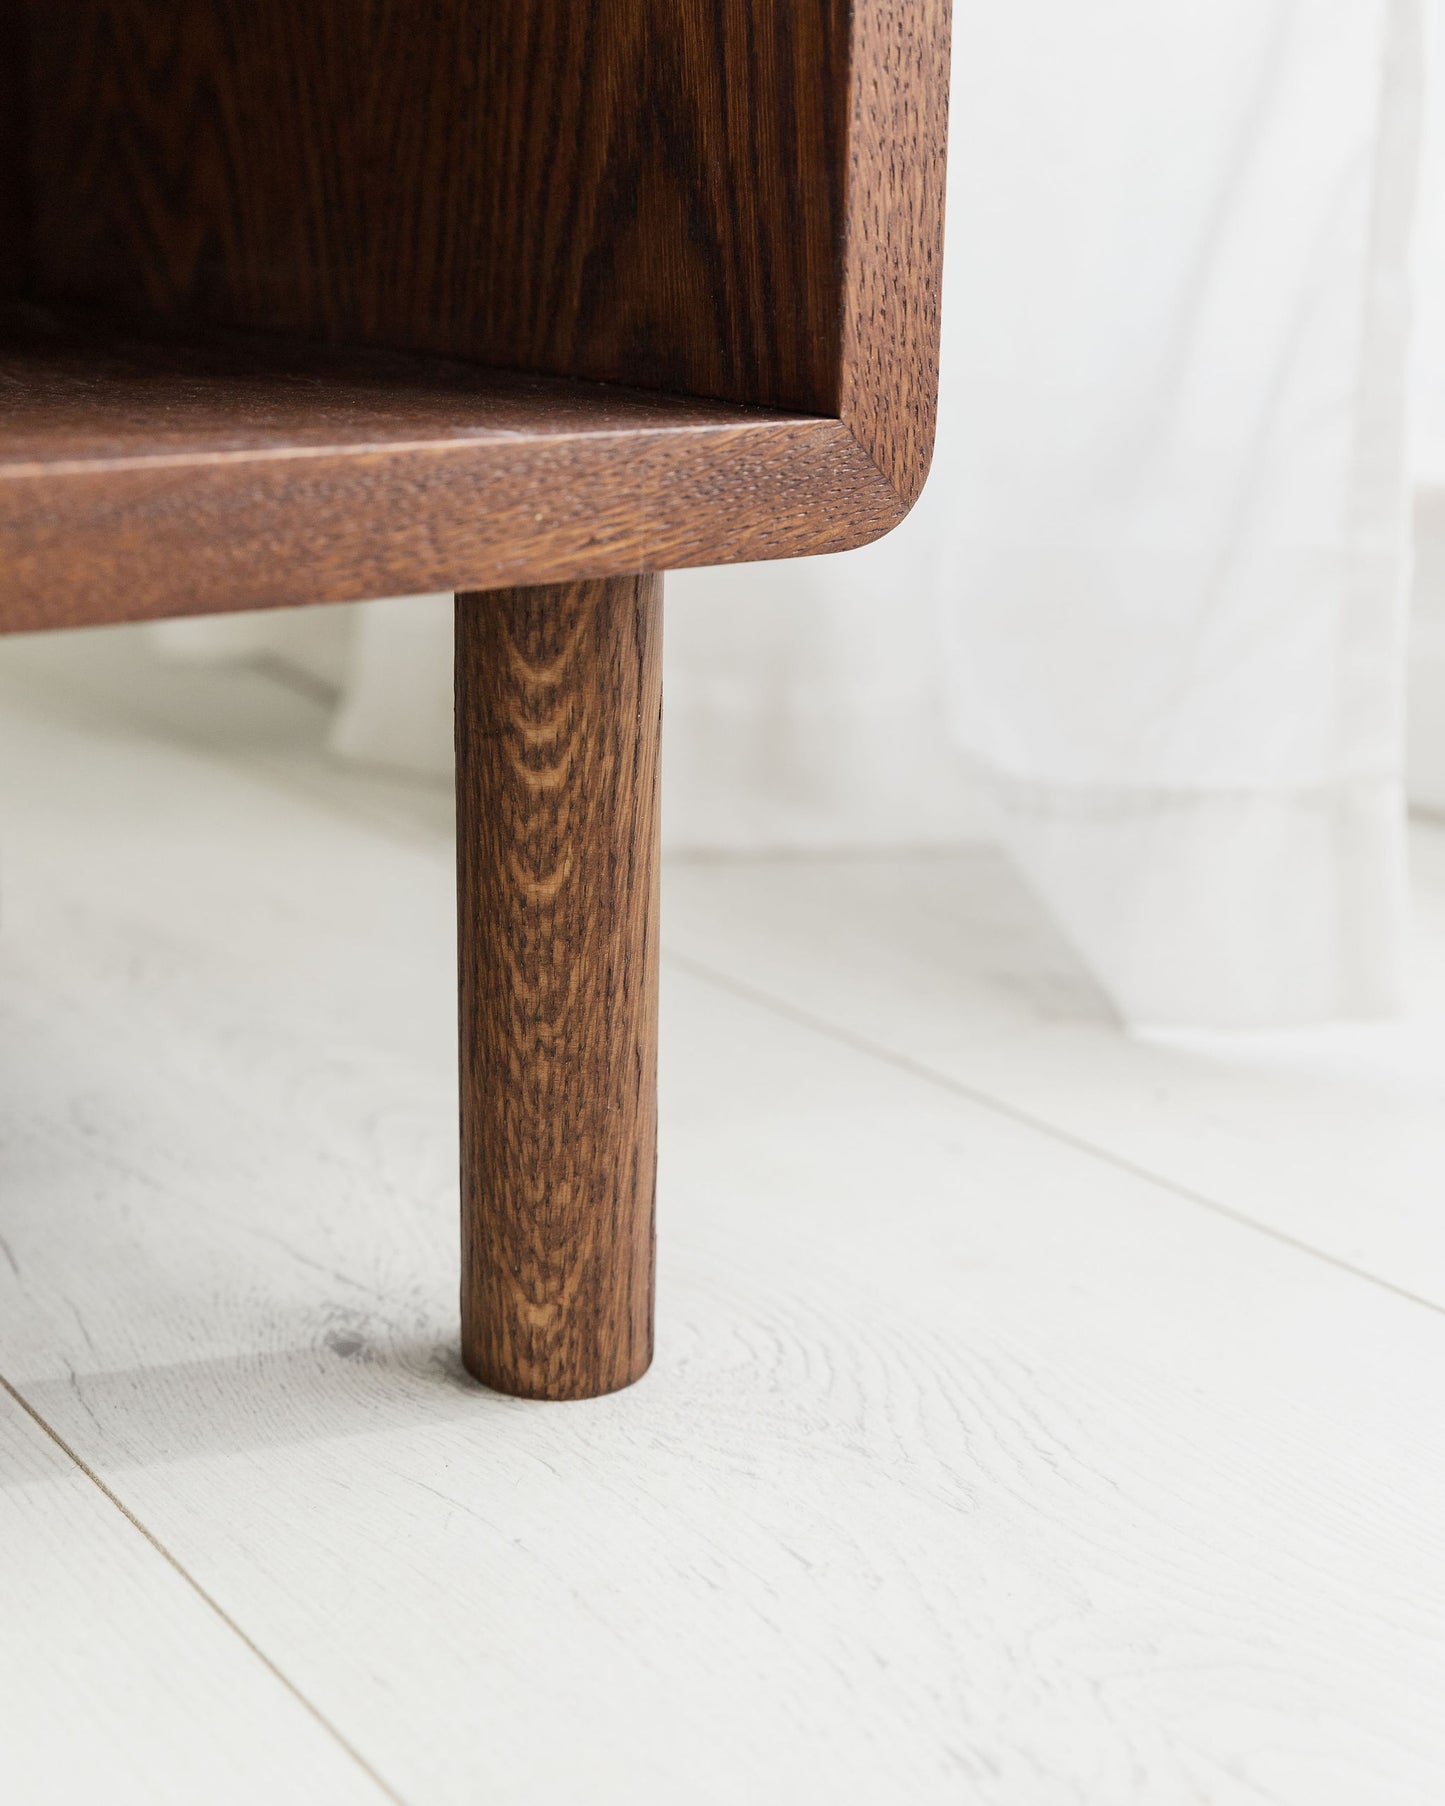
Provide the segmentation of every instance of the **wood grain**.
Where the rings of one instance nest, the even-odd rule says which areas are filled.
[[[852,13],[846,229],[840,284],[842,315],[837,413],[894,488],[905,512],[920,494],[930,466],[936,420],[943,260],[951,0],[856,0]]]
[[[591,1398],[640,1378],[651,1361],[656,1124],[658,765],[661,700],[661,580],[636,578],[458,596],[456,610],[457,845],[461,1112],[463,1357],[473,1374],[498,1390],[533,1398]]]
[[[886,531],[903,511],[893,491],[840,422],[600,385],[552,382],[441,360],[317,349],[237,334],[174,342],[114,330],[46,308],[10,309],[8,347],[0,342],[0,630],[525,583],[840,549]]]
[[[233,455],[259,461],[268,457],[482,441],[561,441],[585,435],[631,436],[652,430],[816,422],[813,417],[608,384],[545,378],[449,359],[314,344],[275,335],[215,330],[184,336],[120,329],[103,315],[45,305],[13,303],[0,309],[0,394],[4,400],[4,432],[0,439],[0,475],[54,475],[136,465],[179,465]]]
[[[947,68],[947,0],[536,0],[522,8],[437,0],[421,13],[397,0],[0,0],[0,46],[9,56],[0,220],[15,248],[9,280],[31,301],[83,300],[115,320],[147,319],[174,341],[166,355],[113,325],[35,330],[36,307],[8,318],[0,395],[0,629],[448,588],[467,589],[839,550],[874,539],[902,518],[923,483],[933,434]],[[620,432],[606,396],[528,390],[515,374],[467,386],[454,361],[769,409],[772,415],[634,411]],[[326,343],[424,353],[452,364],[339,368]],[[270,349],[194,339],[216,321],[263,331]]]
[[[837,275],[845,169],[848,0],[527,0],[527,4],[387,0],[35,0],[35,150],[42,291],[151,312],[458,355],[493,364],[830,413],[837,387]]]

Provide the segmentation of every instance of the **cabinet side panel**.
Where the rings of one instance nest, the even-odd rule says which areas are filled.
[[[444,353],[497,364],[828,413],[837,411],[850,0],[350,0],[28,0],[34,31],[38,271],[44,292],[169,319],[200,319]]]
[[[918,497],[931,461],[936,414],[941,306],[950,44],[950,0],[856,0],[851,81],[848,190],[839,413],[907,506]]]

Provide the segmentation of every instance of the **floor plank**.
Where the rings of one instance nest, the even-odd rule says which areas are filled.
[[[0,1799],[29,1803],[104,1800],[112,1806],[192,1806],[198,1801],[254,1806],[255,1801],[373,1805],[389,1796],[0,1385]]]
[[[223,730],[171,732],[0,680],[0,1122],[0,1369],[409,1803],[574,1801],[1099,1802],[1438,1802],[1445,1779],[1445,1464],[1431,1429],[1445,1406],[1445,1319],[739,994],[674,965],[665,984],[660,1354],[635,1390],[594,1404],[543,1409],[493,1397],[465,1382],[457,1363],[449,847],[234,753]],[[810,984],[849,990],[862,940],[843,887],[837,917],[816,913]],[[1043,1011],[1080,1009],[1078,982],[1005,937],[995,965]],[[999,1003],[980,1030],[995,1049],[1031,1036]],[[915,1057],[932,1057],[936,1019],[921,1007]]]
[[[1445,1309],[1445,830],[1421,825],[1414,834],[1416,922],[1411,1014],[1404,1021],[1340,1026],[1294,1034],[1133,1038],[1120,1033],[1103,998],[998,852],[982,846],[946,856],[678,863],[668,870],[665,948],[672,956],[1143,1171],[1208,1205],[1232,1212]]]

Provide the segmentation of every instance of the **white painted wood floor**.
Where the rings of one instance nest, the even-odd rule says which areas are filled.
[[[447,807],[434,791],[333,770],[320,752],[321,709],[262,673],[156,672],[128,630],[0,645],[0,1798],[6,1805],[405,1801],[408,1806],[1177,1802],[1440,1803],[1445,1791],[1445,833],[1419,832],[1419,1009],[1412,1023],[1238,1046],[1129,1041],[994,857],[674,863],[666,878],[660,1356],[641,1387],[599,1403],[548,1408],[495,1398],[464,1381],[456,1357],[451,855]]]

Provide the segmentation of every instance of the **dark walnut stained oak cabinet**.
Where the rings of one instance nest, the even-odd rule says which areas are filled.
[[[949,0],[0,0],[0,629],[25,630],[446,589],[455,590],[464,1358],[480,1380],[524,1397],[579,1398],[627,1385],[646,1370],[652,1350],[661,590],[667,568],[840,550],[876,538],[904,517],[924,479],[934,430]]]

